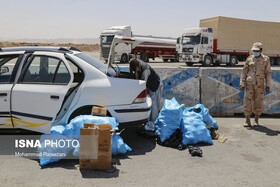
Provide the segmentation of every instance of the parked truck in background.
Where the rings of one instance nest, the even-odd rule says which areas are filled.
[[[141,35],[134,35],[131,30],[131,26],[114,26],[110,28],[103,31],[100,36],[100,59],[107,61],[109,58],[109,54],[111,45],[114,38],[116,36],[131,38],[133,37],[136,41],[132,44],[128,44],[122,43],[118,44],[115,48],[115,60],[121,63],[127,63],[130,58],[139,58],[146,62],[149,62],[149,58],[153,59],[157,57],[161,57],[165,63],[169,60],[173,62],[179,61],[179,57],[176,48],[176,38],[166,37],[147,36]]]
[[[214,17],[212,18],[204,19],[200,20],[200,28],[195,28],[185,29],[183,35],[177,39],[177,50],[180,56],[180,59],[189,66],[191,66],[195,63],[202,63],[203,66],[218,65],[222,63],[226,64],[230,66],[235,66],[240,61],[245,61],[250,54],[250,49],[255,42],[259,42],[263,43],[264,50],[263,53],[270,57],[271,63],[273,65],[280,65],[280,23],[248,20],[224,17]]]

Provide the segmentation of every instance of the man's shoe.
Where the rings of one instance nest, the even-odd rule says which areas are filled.
[[[259,115],[255,115],[254,124],[254,126],[259,126]]]
[[[250,116],[246,116],[246,121],[244,125],[244,127],[251,127],[252,126],[250,120]]]

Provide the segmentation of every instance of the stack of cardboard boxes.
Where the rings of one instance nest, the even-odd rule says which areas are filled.
[[[111,165],[112,156],[111,149],[111,136],[114,131],[112,131],[112,129],[111,125],[103,124],[99,125],[93,124],[87,124],[85,123],[83,128],[80,129],[80,154],[79,161],[80,169],[100,169],[105,170],[110,169]],[[106,109],[98,107],[93,107],[92,112],[93,115],[106,115],[107,111]]]

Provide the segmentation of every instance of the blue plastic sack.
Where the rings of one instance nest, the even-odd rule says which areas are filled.
[[[194,112],[196,111],[190,110],[189,109],[191,108],[186,108],[183,113],[183,118],[180,129],[181,129],[182,134],[183,138],[182,143],[185,145],[195,144],[200,143],[204,143],[213,144],[213,141],[211,137],[210,132],[207,128],[206,125],[203,120],[203,116],[199,113]]]
[[[115,133],[112,137],[112,155],[124,154],[128,151],[132,151],[132,150],[128,145],[124,143],[123,138],[116,134]]]
[[[42,135],[40,140],[42,147],[38,147],[38,152],[41,153],[47,152],[52,154],[59,153],[62,155],[68,155],[71,151],[73,156],[77,157],[79,156],[80,148],[78,147],[67,147],[63,148],[47,146],[44,145],[44,141],[47,139],[52,141],[59,140],[66,140],[71,141],[78,140],[79,142],[80,136],[80,128],[84,128],[84,123],[101,124],[108,124],[112,126],[112,129],[116,128],[117,130],[118,123],[115,118],[111,117],[106,117],[86,115],[81,115],[71,120],[69,124],[65,125],[53,126],[51,129],[51,135],[46,134]],[[112,151],[113,155],[120,154],[124,154],[128,151],[131,151],[131,149],[128,145],[124,143],[122,138],[118,135],[114,134],[112,140]],[[66,156],[39,156],[40,161],[40,165],[45,165],[54,162],[56,162],[64,158]]]
[[[216,120],[215,121],[209,113],[209,109],[204,107],[204,105],[202,104],[198,104],[192,107],[186,108],[184,111],[185,114],[187,110],[188,111],[193,111],[202,116],[203,121],[206,125],[208,127],[212,126],[216,129],[218,129],[218,126]]]
[[[80,128],[82,128],[84,127],[84,123],[97,124],[107,124],[112,126],[112,129],[117,128],[118,124],[118,123],[115,118],[111,117],[94,116],[90,115],[80,115],[71,120],[69,124],[65,126],[65,128],[62,133],[64,135],[80,135]]]
[[[182,107],[184,107],[183,103],[181,106],[174,97],[170,100],[166,99],[164,102],[164,105],[159,114],[159,116],[156,121],[155,123],[156,127],[156,134],[161,138],[159,139],[163,142],[168,139],[169,139],[172,134],[176,131],[176,129],[180,128],[180,125],[183,114]]]

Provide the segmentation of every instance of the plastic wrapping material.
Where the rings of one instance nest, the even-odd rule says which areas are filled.
[[[183,114],[182,107],[184,107],[183,103],[181,106],[174,97],[170,100],[167,99],[164,101],[164,105],[160,112],[159,116],[155,123],[156,127],[156,134],[161,138],[159,139],[163,142],[168,139],[169,139],[172,134],[176,131],[176,129],[180,128],[180,125]]]
[[[106,117],[87,115],[82,115],[72,119],[70,123],[66,125],[56,126],[51,127],[51,135],[46,134],[42,135],[40,140],[42,147],[37,149],[39,153],[47,152],[51,155],[57,155],[55,156],[39,156],[40,161],[40,165],[45,165],[54,162],[56,162],[62,159],[72,152],[73,157],[79,157],[79,153],[80,151],[79,146],[73,147],[74,146],[59,147],[47,145],[44,143],[46,139],[52,141],[60,140],[71,141],[78,140],[79,142],[80,136],[80,128],[84,128],[84,123],[99,124],[107,124],[112,126],[112,129],[117,129],[119,125],[115,118],[111,117]],[[115,155],[120,154],[124,154],[128,151],[131,151],[131,149],[128,145],[124,143],[122,138],[118,135],[114,133],[112,140],[112,154]]]
[[[203,121],[203,117],[201,114],[187,108],[187,109],[184,110],[183,114],[183,118],[181,126],[181,131],[183,135],[183,138],[182,143],[185,145],[195,144],[200,143],[204,143],[213,144],[213,141],[211,137],[210,132],[207,128],[205,123]]]

